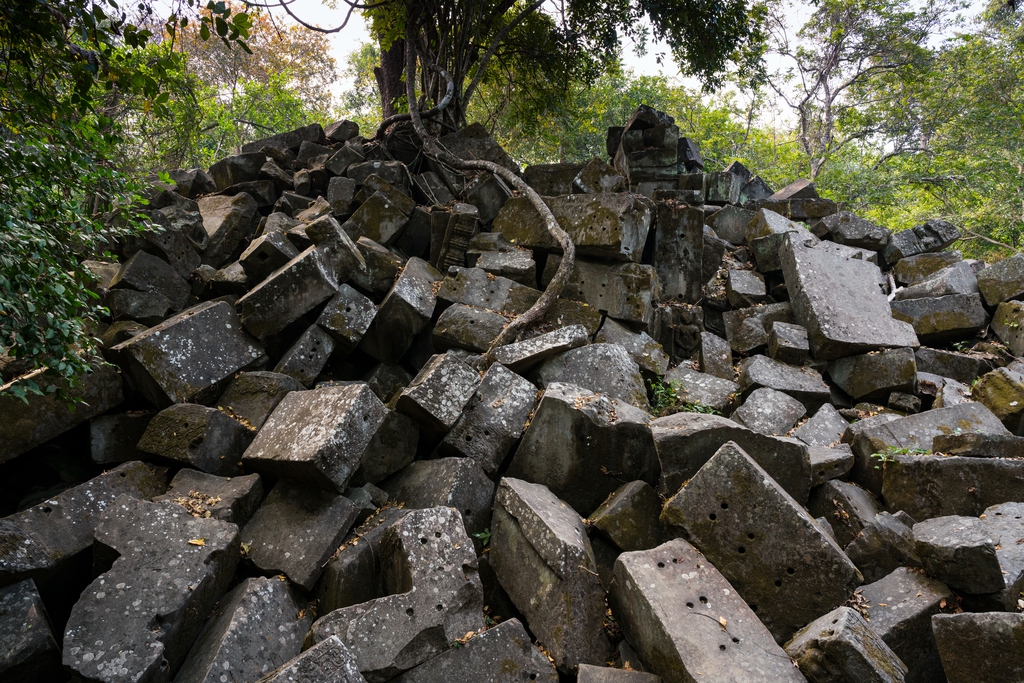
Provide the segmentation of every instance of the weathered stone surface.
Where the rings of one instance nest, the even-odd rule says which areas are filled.
[[[165,261],[144,251],[138,251],[123,264],[117,273],[109,282],[109,289],[126,288],[163,295],[170,303],[172,310],[180,310],[186,303],[190,293],[190,288],[187,282]]]
[[[242,531],[241,538],[248,550],[245,557],[266,574],[284,574],[293,582],[308,591],[313,588],[326,562],[340,545],[356,519],[357,507],[344,496],[299,482],[282,479],[274,487]]]
[[[67,390],[67,399],[56,393],[41,395],[27,395],[25,402],[6,391],[0,398],[0,408],[3,412],[4,418],[0,425],[0,463],[9,460],[69,430],[75,426],[121,403],[123,399],[121,377],[114,367],[102,362],[92,371],[79,376],[81,383],[78,387],[69,388],[64,382],[48,374],[35,379],[43,388],[50,382]],[[74,412],[69,408],[68,398],[83,401],[75,404]]]
[[[993,538],[985,524],[975,517],[945,516],[926,520],[915,524],[913,528],[917,552],[928,575],[946,584],[953,589],[973,594],[991,593],[1001,590],[1005,585],[996,551],[999,538]]]
[[[209,175],[213,178],[218,192],[232,185],[257,179],[260,169],[265,162],[266,155],[257,150],[252,152],[226,157],[213,164],[209,170]]]
[[[794,398],[773,389],[763,387],[755,390],[749,394],[741,406],[731,415],[731,419],[756,432],[768,435],[785,435],[806,413],[806,409],[802,403]]]
[[[194,404],[176,404],[165,409],[153,417],[137,446],[139,450],[188,464],[210,474],[225,476],[239,474],[241,456],[252,441],[253,433],[242,424],[218,409]]]
[[[737,204],[743,181],[739,175],[725,171],[706,174],[705,181],[705,192],[707,204]]]
[[[706,331],[700,333],[699,368],[701,372],[732,381],[734,374],[732,363],[732,350],[727,341],[716,335]]]
[[[202,255],[202,262],[218,268],[224,265],[238,249],[242,241],[248,237],[254,227],[258,209],[257,202],[248,194],[243,192],[234,196],[211,196],[201,198],[198,203],[203,219],[203,226],[210,240]]]
[[[537,403],[537,391],[535,386],[499,363],[495,363],[487,370],[475,392],[438,448],[441,453],[473,459],[490,477],[495,474],[511,448],[522,435],[528,418]]]
[[[896,570],[881,580],[862,586],[859,592],[863,598],[863,613],[871,627],[903,662],[908,669],[905,679],[908,683],[927,683],[943,680],[943,673],[931,627],[931,616],[943,610],[952,611],[956,603],[954,594],[942,583],[929,578],[922,573],[904,567]]]
[[[577,258],[574,270],[561,295],[565,298],[586,303],[618,320],[648,325],[652,322],[655,301],[659,298],[657,275],[653,267],[634,263],[613,264]],[[546,272],[559,262],[549,258]]]
[[[514,372],[524,373],[552,356],[587,344],[589,340],[586,328],[582,325],[575,324],[528,339],[498,347],[494,351],[495,360]]]
[[[455,304],[444,311],[436,321],[432,334],[434,348],[438,351],[446,351],[450,349],[463,349],[474,352],[485,352],[509,322],[508,318],[488,309],[476,308],[462,304]]]
[[[567,351],[544,362],[534,373],[539,386],[545,388],[555,383],[572,384],[600,394],[604,394],[645,411],[649,406],[643,381],[637,364],[621,345],[601,343],[588,345]]]
[[[830,523],[834,532],[834,538],[841,547],[848,545],[866,526],[872,522],[881,510],[881,506],[871,493],[852,483],[832,479],[813,490],[807,504],[808,512],[817,517],[825,517]]]
[[[815,358],[829,360],[888,347],[919,347],[915,332],[905,323],[894,319],[885,296],[875,284],[876,266],[854,259],[844,259],[824,251],[805,246],[798,240],[790,239],[783,247],[781,253],[782,266],[794,316],[808,331],[811,350]]]
[[[136,448],[137,444],[153,416],[152,412],[137,411],[128,413],[101,415],[90,420],[90,455],[93,462],[104,465],[121,463],[146,458]]]
[[[356,247],[366,266],[365,270],[361,269],[354,271],[350,279],[352,285],[375,296],[382,296],[391,291],[397,277],[404,267],[403,259],[388,249],[365,237],[361,237],[356,242]]]
[[[360,344],[360,348],[373,357],[385,363],[396,364],[410,347],[414,337],[426,327],[433,313],[436,301],[434,285],[442,276],[424,260],[414,257],[409,259],[378,309],[377,315],[367,330]]]
[[[279,332],[297,319],[334,295],[338,287],[338,277],[333,260],[328,252],[318,247],[310,247],[294,258],[238,300],[236,304],[240,319],[250,333],[261,339]]]
[[[883,471],[882,494],[891,510],[904,510],[914,518],[923,520],[944,515],[977,516],[990,506],[1024,499],[1024,461],[1017,459],[900,455],[896,455],[894,461],[886,462]]]
[[[907,668],[903,663],[871,628],[867,621],[856,611],[848,607],[840,607],[817,619],[799,631],[786,646],[786,653],[793,658],[806,678],[815,683],[869,682],[874,683],[903,683]]]
[[[490,275],[480,268],[464,268],[452,267],[442,282],[437,294],[438,300],[445,305],[460,304],[487,309],[498,312],[523,313],[533,305],[541,294],[538,290],[523,285],[504,277]]]
[[[559,223],[572,239],[577,248],[577,253],[584,256],[619,261],[639,261],[652,219],[652,210],[649,202],[634,195],[622,193],[582,194],[545,197],[545,201]],[[493,230],[502,234],[515,245],[550,251],[559,251],[557,243],[547,230],[537,211],[526,197],[515,197],[506,202],[494,220]]]
[[[106,682],[129,681],[136,682],[165,681],[179,668],[207,615],[232,581],[239,554],[239,538],[237,526],[219,520],[194,518],[181,507],[168,503],[151,503],[121,495],[104,512],[95,531],[97,543],[118,556],[108,571],[90,583],[73,609],[64,636],[63,665],[85,680]]]
[[[148,329],[148,327],[135,321],[116,321],[99,336],[101,350],[106,351],[115,346]]]
[[[853,466],[855,458],[851,448],[845,444],[839,444],[833,448],[818,446],[809,446],[809,456],[812,474],[811,486],[818,486],[830,480],[847,476]]]
[[[394,242],[399,236],[408,221],[408,215],[401,209],[399,205],[384,193],[378,191],[370,195],[349,218],[343,226],[353,240],[365,237],[385,246]]]
[[[426,433],[439,438],[449,430],[459,418],[465,406],[474,394],[481,381],[480,376],[469,366],[452,353],[434,355],[402,393],[396,405],[398,411],[415,419]]]
[[[33,681],[62,681],[61,653],[50,625],[44,605],[33,581],[27,579],[0,589],[0,653],[0,680],[4,683],[15,683]]]
[[[939,297],[891,301],[892,318],[909,323],[913,326],[917,336],[923,344],[936,344],[968,338],[976,334],[988,324],[990,318],[982,305],[981,296],[977,294],[952,294]]]
[[[472,637],[461,647],[440,654],[421,665],[400,675],[395,679],[395,683],[447,683],[454,680],[467,681],[492,681],[496,683],[519,683],[525,680],[558,683],[558,673],[549,661],[533,643],[519,619],[512,618]]]
[[[1018,435],[1024,435],[1024,373],[1004,368],[1000,368],[986,374],[971,389],[972,398],[980,402],[991,410],[996,417],[1000,419],[1007,429]]]
[[[463,525],[469,535],[482,534],[490,524],[490,514],[495,486],[477,463],[467,458],[450,457],[437,459],[415,461],[382,483],[381,488],[386,491],[392,501],[404,504],[406,509],[422,509],[443,506],[453,507],[460,511]],[[478,551],[482,551],[484,546],[481,539],[473,535]]]
[[[658,201],[657,206],[657,218],[654,229],[653,259],[662,295],[665,299],[675,298],[688,303],[696,303],[702,298],[702,285],[707,280],[703,276],[703,261],[704,241],[703,237],[704,213],[702,209],[677,202]]]
[[[1024,437],[1003,434],[981,433],[966,432],[964,433],[940,434],[934,438],[932,447],[934,452],[946,455],[954,455],[978,457],[993,457],[1004,458],[1021,457],[1024,452]]]
[[[609,666],[600,667],[586,664],[581,664],[578,668],[577,683],[661,683],[661,677],[654,674],[646,673],[641,671],[620,669]]]
[[[319,144],[325,141],[324,130],[319,124],[313,124],[241,145],[241,153],[246,154],[259,152],[266,147],[283,150],[299,148],[302,142],[306,141]]]
[[[492,275],[505,277],[525,286],[535,287],[537,283],[537,266],[530,250],[514,248],[507,251],[490,251],[482,252],[474,259],[471,254],[467,253],[467,258],[472,266],[477,267]]]
[[[293,391],[282,399],[246,451],[243,460],[247,468],[306,482],[325,489],[343,492],[348,481],[359,465],[369,444],[383,421],[387,410],[366,384],[359,383],[345,386],[327,386],[308,391]]]
[[[661,476],[657,491],[664,496],[672,496],[684,482],[693,478],[696,474],[725,443],[734,442],[742,448],[756,461],[792,496],[800,502],[806,501],[810,488],[811,476],[809,456],[807,446],[793,439],[784,439],[761,435],[721,416],[683,412],[651,421],[651,429],[661,466]]]
[[[875,251],[882,251],[888,243],[891,235],[890,230],[859,217],[852,213],[843,211],[823,218],[812,226],[811,230],[817,237],[822,238],[826,235],[838,244]]]
[[[1024,615],[1015,613],[936,614],[930,620],[945,676],[949,683],[972,683],[977,681],[1016,680],[1024,678],[1024,664],[1021,659],[1024,654]]]
[[[171,308],[171,303],[169,299],[159,292],[146,292],[130,289],[114,289],[107,292],[103,299],[103,304],[108,308],[113,319],[119,321],[128,319],[140,322],[148,326],[155,325],[165,319]]]
[[[182,468],[172,480],[166,493],[152,498],[153,502],[171,502],[183,507],[195,516],[212,518],[233,523],[241,527],[249,520],[263,499],[264,491],[261,479],[256,474],[231,477],[220,477],[188,468]]]
[[[232,416],[257,430],[261,428],[274,409],[287,393],[303,389],[302,385],[293,378],[282,374],[262,371],[239,373],[216,402],[216,405],[228,412]]]
[[[365,683],[366,679],[361,675],[351,650],[345,646],[341,638],[333,636],[311,647],[276,671],[260,679],[257,683],[291,683],[297,681],[317,681],[317,683]]]
[[[956,294],[967,295],[979,293],[976,277],[973,268],[967,262],[959,262],[934,273],[915,284],[898,289],[894,293],[895,300],[930,298]]]
[[[707,218],[706,222],[714,231],[717,236],[734,245],[743,245],[746,241],[746,232],[747,226],[755,216],[754,212],[732,205],[727,205],[720,210],[712,214]]]
[[[635,648],[646,665],[666,682],[680,683],[704,679],[722,681],[734,680],[799,681],[803,678],[774,641],[770,633],[725,577],[686,541],[676,539],[651,550],[622,553],[616,561],[610,604],[628,642]]]
[[[662,503],[655,491],[648,483],[638,480],[624,484],[614,491],[589,517],[588,522],[590,526],[612,541],[620,550],[629,551],[648,550],[664,542],[667,538],[659,519]]]
[[[754,214],[746,229],[746,240],[749,244],[757,239],[774,235],[781,235],[791,232],[805,234],[805,227],[773,211],[761,207]]]
[[[980,518],[990,536],[997,541],[996,554],[1001,571],[1003,583],[997,591],[984,595],[964,595],[965,605],[968,611],[1016,611],[1019,607],[1020,592],[1024,587],[1024,548],[1015,541],[1024,536],[1024,503],[1014,502],[1007,502],[987,508]]]
[[[750,307],[732,311],[726,311],[723,315],[726,336],[732,349],[738,353],[747,354],[762,350],[769,342],[769,328],[775,322],[795,323],[793,313],[789,302]]]
[[[291,347],[283,354],[278,363],[274,368],[274,372],[291,377],[307,388],[311,387],[324,368],[335,348],[335,340],[331,335],[317,324],[313,324],[302,333]]]
[[[236,372],[259,361],[263,355],[263,349],[243,329],[232,307],[225,302],[207,302],[189,309],[111,349],[118,363],[139,391],[153,404],[162,408],[174,403],[213,400]]]
[[[920,254],[901,259],[893,267],[893,274],[896,281],[902,285],[913,285],[924,280],[934,273],[962,261],[962,254],[958,251],[944,251],[935,253]]]
[[[802,507],[773,480],[767,472],[734,443],[727,443],[666,504],[662,514],[662,522],[685,531],[694,544],[737,590],[778,642],[784,642],[800,627],[825,612],[843,603],[861,581],[861,574],[831,538],[827,536]]]
[[[867,583],[880,580],[899,567],[921,567],[921,560],[916,551],[916,545],[912,529],[899,518],[882,511],[846,546],[845,551],[864,576]]]
[[[741,308],[765,303],[768,299],[764,278],[760,273],[748,270],[729,270],[726,285],[727,295],[730,305],[736,308]]]
[[[992,330],[1002,342],[1006,344],[1012,354],[1019,357],[1024,356],[1024,302],[1004,302],[999,305],[992,318]]]
[[[808,367],[795,367],[761,355],[757,355],[743,360],[740,364],[739,383],[746,393],[757,388],[766,387],[787,394],[801,402],[809,410],[816,410],[824,403],[830,400],[830,391],[818,372]]]
[[[500,583],[530,625],[534,634],[552,656],[557,667],[564,672],[572,671],[580,663],[603,664],[611,650],[603,628],[604,609],[603,591],[596,575],[594,555],[578,513],[563,503],[545,486],[507,477],[499,483],[493,511],[490,562]]]
[[[282,232],[272,231],[257,238],[243,251],[239,258],[239,262],[251,282],[261,282],[276,270],[284,266],[299,254],[295,247]]]
[[[574,385],[555,382],[548,385],[510,465],[509,476],[543,484],[581,514],[588,514],[621,484],[620,477],[627,476],[655,484],[658,474],[658,463],[645,413],[625,403]],[[593,447],[595,443],[603,444],[598,450]]]
[[[883,252],[883,256],[890,265],[901,259],[923,253],[936,252],[944,249],[960,238],[960,232],[956,227],[945,221],[932,219],[910,230],[906,230],[893,234]]]
[[[977,276],[978,285],[987,305],[993,307],[1005,301],[1022,298],[1024,294],[1024,255],[1017,253],[982,270]]]
[[[885,350],[833,360],[828,364],[828,371],[831,381],[856,400],[882,400],[891,392],[912,392],[916,387],[916,374],[917,368],[914,350],[909,348]]]
[[[792,436],[806,443],[810,446],[831,447],[838,445],[849,424],[831,404],[826,403],[810,418],[802,425],[793,432]]]
[[[554,196],[571,194],[574,180],[584,166],[580,163],[553,163],[528,165],[523,172],[525,182],[543,196]],[[614,152],[608,156],[613,156]]]
[[[660,377],[667,373],[670,360],[669,357],[658,343],[645,332],[636,333],[608,317],[595,337],[595,342],[603,344],[615,344],[623,347],[644,372]]]
[[[740,387],[735,382],[699,372],[687,367],[685,363],[680,366],[672,369],[665,377],[667,382],[675,382],[676,394],[683,403],[690,403],[712,409],[721,413],[728,413],[732,411],[739,399]]]
[[[483,596],[470,541],[464,529],[458,512],[450,507],[409,511],[403,518],[384,530],[380,543],[381,567],[384,577],[386,596],[333,611],[315,621],[308,640],[320,642],[338,636],[351,651],[360,672],[372,683],[382,683],[448,649],[453,641],[483,627]],[[387,638],[371,638],[366,635],[387,632]]]
[[[222,676],[228,680],[253,681],[277,669],[300,654],[304,635],[313,621],[305,602],[288,583],[275,578],[247,578],[225,596],[198,637],[175,679],[179,683],[221,683]]]

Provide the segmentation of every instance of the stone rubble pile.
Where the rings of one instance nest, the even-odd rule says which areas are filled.
[[[517,172],[541,195],[578,249],[570,280],[544,318],[513,343],[490,349],[503,327],[537,301],[563,259],[534,206],[489,172],[469,176],[425,158],[405,129],[368,141],[351,122],[311,126],[249,144],[209,168],[171,171],[172,185],[157,183],[147,208],[155,227],[116,248],[118,262],[87,261],[110,317],[97,332],[106,361],[69,392],[82,400],[72,411],[58,395],[0,399],[0,480],[6,493],[0,528],[0,681],[102,681],[106,683],[561,681],[620,683],[715,681],[911,682],[1024,681],[1024,254],[989,265],[949,250],[961,234],[941,219],[896,234],[840,208],[803,179],[776,191],[739,163],[705,174],[698,147],[663,113],[642,105],[625,125],[608,130],[608,160],[519,167],[478,124],[440,139],[457,158],[490,160]]]

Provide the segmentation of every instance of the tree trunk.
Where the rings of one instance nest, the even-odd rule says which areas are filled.
[[[373,69],[380,93],[383,118],[387,119],[396,113],[394,103],[404,95],[405,90],[402,78],[405,66],[405,39],[399,39],[394,42],[389,50],[380,49],[380,66]]]

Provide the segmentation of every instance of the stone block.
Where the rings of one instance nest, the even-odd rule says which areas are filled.
[[[61,667],[61,652],[49,622],[45,607],[33,581],[27,579],[22,581],[0,588],[0,653],[0,682],[11,683],[34,681],[58,681],[66,678]]]
[[[282,150],[289,149],[293,150],[299,148],[303,141],[321,144],[325,141],[324,130],[320,124],[313,124],[275,135],[254,142],[246,143],[241,146],[241,152],[245,154],[259,152],[266,147]]]
[[[992,536],[984,522],[974,517],[945,516],[926,520],[915,524],[913,528],[917,552],[928,575],[956,590],[972,594],[992,593],[1001,590],[1005,584],[995,549],[1000,540]]]
[[[387,410],[366,384],[359,383],[345,386],[327,386],[308,391],[293,391],[281,400],[244,454],[243,463],[253,470],[303,481],[328,490],[343,492],[349,480],[362,461],[367,448],[384,420]]]
[[[928,683],[942,680],[943,673],[931,627],[931,616],[942,611],[952,611],[956,604],[956,597],[945,585],[912,569],[901,567],[882,579],[861,587],[859,593],[862,597],[863,613],[871,627],[909,669],[905,679],[908,683]]]
[[[649,201],[628,193],[608,193],[604,194],[571,194],[543,198],[562,229],[566,231],[575,244],[578,255],[602,260],[639,262],[652,220],[653,211]],[[494,220],[493,230],[502,234],[513,244],[527,248],[558,252],[560,248],[553,236],[549,233],[535,208],[526,197],[515,197],[506,202]]]
[[[744,270],[729,270],[726,285],[727,296],[731,306],[738,308],[753,306],[767,302],[768,298],[764,278],[761,274],[754,271]]]
[[[624,551],[648,550],[666,541],[667,537],[659,519],[662,502],[652,487],[646,482],[638,480],[624,484],[614,491],[588,518],[588,524]]]
[[[663,376],[668,370],[670,359],[661,346],[645,332],[636,333],[611,318],[607,318],[595,338],[595,342],[602,344],[615,344],[624,348],[633,360],[637,363],[641,370],[651,375],[659,377]]]
[[[258,209],[257,202],[245,192],[232,196],[210,196],[201,198],[198,203],[203,220],[203,225],[208,237],[208,244],[202,253],[202,263],[219,268],[228,262],[244,240],[249,237],[255,225]]]
[[[962,254],[958,251],[947,251],[941,252],[915,255],[897,261],[893,267],[893,274],[896,282],[902,285],[913,285],[924,280],[931,275],[937,272],[962,261]]]
[[[806,508],[814,517],[825,517],[832,527],[836,541],[841,547],[845,547],[861,533],[865,527],[872,523],[882,508],[874,495],[853,483],[836,480],[831,480],[813,489]]]
[[[814,683],[829,683],[842,681],[872,683],[902,683],[908,668],[873,630],[861,614],[849,607],[840,607],[820,617],[799,631],[786,646],[786,653],[793,658],[806,678]]]
[[[307,640],[319,643],[337,635],[351,651],[358,669],[370,683],[382,683],[449,649],[451,642],[483,627],[483,596],[470,540],[465,531],[458,511],[445,507],[411,511],[383,531],[380,546],[381,563],[386,595],[328,613],[315,622]],[[386,638],[367,638],[366,634],[385,634]]]
[[[209,175],[212,177],[218,191],[222,190],[237,183],[250,181],[258,178],[259,170],[265,162],[267,156],[260,151],[256,150],[252,152],[225,157],[212,165],[209,170]]]
[[[705,174],[705,193],[707,204],[737,204],[742,186],[742,178],[736,174],[725,171]]]
[[[238,420],[257,430],[261,428],[274,409],[287,393],[303,389],[302,385],[292,377],[273,372],[258,371],[240,373],[231,382],[216,402],[217,407],[223,409]]]
[[[445,305],[462,304],[498,312],[523,313],[531,307],[541,295],[540,291],[520,284],[505,277],[490,275],[481,268],[464,268],[454,267],[449,269],[448,274],[444,279],[437,294],[438,300]]]
[[[838,205],[832,200],[820,198],[814,198],[779,200],[769,199],[755,200],[749,207],[755,209],[765,208],[795,221],[811,221],[831,215],[838,211]]]
[[[734,352],[748,354],[760,351],[769,343],[769,329],[774,322],[795,323],[792,309],[789,302],[750,307],[722,313],[726,336]]]
[[[147,499],[164,492],[167,481],[167,470],[139,462],[130,462],[119,466],[84,483],[66,490],[42,503],[16,513],[0,520],[0,538],[3,542],[0,554],[0,585],[26,579],[45,580],[63,567],[77,555],[91,547],[95,528],[103,511],[113,505],[114,500],[123,494]]]
[[[280,332],[303,315],[333,296],[337,291],[338,283],[334,260],[327,251],[318,247],[310,247],[283,266],[237,301],[236,308],[243,325],[251,334],[261,339]]]
[[[368,199],[359,206],[346,222],[343,227],[354,240],[360,237],[365,237],[380,244],[387,246],[397,239],[408,221],[408,215],[390,198],[384,193],[378,191],[370,195]]]
[[[6,392],[0,396],[0,408],[5,416],[0,425],[0,462],[4,462],[30,450],[121,403],[123,399],[121,376],[113,366],[100,362],[94,370],[79,376],[81,384],[76,387],[68,387],[64,381],[50,374],[44,374],[35,380],[44,389],[50,382],[68,392],[63,397],[58,393],[39,395],[28,394],[24,401]],[[79,401],[72,410],[68,399]]]
[[[668,683],[686,683],[706,677],[710,680],[761,680],[800,682],[803,678],[752,610],[724,576],[690,544],[680,538],[650,550],[624,553],[616,559],[610,604],[627,640],[651,671]]]
[[[525,168],[523,175],[525,182],[543,196],[554,196],[571,194],[575,178],[582,169],[583,163],[552,163],[530,165]]]
[[[1024,373],[1004,368],[999,368],[984,375],[971,390],[971,397],[989,408],[1013,434],[1024,435]]]
[[[413,338],[427,326],[433,313],[436,301],[435,283],[441,279],[440,274],[423,260],[414,257],[409,259],[379,307],[377,315],[365,333],[360,345],[361,349],[376,359],[388,364],[396,364],[412,344]]]
[[[794,432],[792,436],[806,443],[810,446],[831,447],[838,445],[849,424],[830,403],[826,403],[810,418]]]
[[[843,211],[823,218],[818,221],[811,227],[811,231],[819,238],[827,237],[838,244],[879,252],[883,250],[888,243],[891,235],[891,230],[859,217],[855,213]]]
[[[534,385],[499,363],[495,363],[486,372],[472,397],[465,406],[461,415],[437,448],[443,454],[473,459],[489,476],[494,476],[511,448],[523,434],[529,417],[533,412],[537,402],[537,390]]]
[[[353,475],[350,484],[358,486],[368,483],[378,483],[411,463],[416,454],[420,431],[415,421],[403,414],[389,410],[372,438],[363,455],[359,467]]]
[[[812,477],[808,450],[806,445],[793,439],[776,438],[759,434],[721,416],[683,412],[651,421],[651,429],[661,467],[661,477],[657,491],[663,496],[670,496],[676,493],[685,481],[692,479],[720,448],[728,442],[735,442],[775,479],[788,493],[800,502],[807,501]]]
[[[64,635],[63,665],[84,680],[149,682],[166,680],[179,668],[208,614],[232,582],[239,555],[239,536],[237,526],[220,520],[195,518],[176,504],[147,502],[122,495],[104,510],[95,529],[96,543],[117,556],[111,567],[88,586],[72,610]]]
[[[741,389],[738,384],[730,380],[693,370],[685,362],[665,374],[665,381],[672,384],[679,402],[723,413],[731,413],[738,403]]]
[[[968,611],[1016,611],[1019,607],[1020,592],[1024,587],[1024,548],[1015,541],[1024,536],[1024,503],[1008,502],[989,507],[980,515],[980,519],[989,535],[998,542],[995,549],[1003,581],[998,590],[992,593],[983,595],[963,595],[964,603]]]
[[[343,496],[299,482],[282,479],[273,488],[241,532],[241,540],[247,549],[246,556],[261,572],[269,575],[284,574],[294,583],[307,591],[313,588],[326,562],[337,549],[355,522],[358,510],[355,505]]]
[[[221,677],[233,677],[237,680],[254,681],[282,666],[300,654],[304,636],[313,620],[305,601],[289,583],[275,578],[246,578],[222,599],[193,646],[175,679],[181,683],[221,683]]]
[[[653,261],[661,290],[661,295],[666,299],[676,298],[687,303],[698,303],[702,297],[703,285],[706,280],[703,276],[704,227],[704,212],[702,208],[691,207],[681,203],[660,201],[657,205],[654,232]]]
[[[449,457],[437,459],[415,461],[380,484],[381,488],[386,491],[391,501],[403,504],[406,509],[423,509],[441,506],[450,506],[459,510],[466,533],[472,536],[478,552],[482,552],[484,547],[482,536],[490,524],[490,514],[495,485],[478,464],[467,458]]]
[[[970,338],[980,331],[988,324],[990,319],[982,304],[981,296],[977,294],[952,294],[941,297],[891,301],[892,318],[911,324],[920,342],[933,345]]]
[[[109,283],[109,289],[126,288],[163,295],[169,301],[171,309],[177,311],[184,307],[191,292],[189,285],[167,262],[144,251],[138,251],[125,262]]]
[[[830,480],[847,476],[854,464],[854,454],[847,444],[839,444],[833,448],[814,446],[809,446],[809,456],[812,474],[811,486],[818,486]]]
[[[284,353],[275,367],[274,372],[291,377],[307,388],[311,387],[326,365],[335,348],[335,340],[329,333],[317,324],[313,324],[302,333],[291,347]]]
[[[544,362],[534,373],[538,384],[543,388],[555,383],[569,383],[600,394],[604,394],[645,411],[649,407],[644,384],[637,364],[623,347],[617,344],[592,344],[567,351]]]
[[[612,650],[603,629],[604,611],[604,592],[596,575],[594,555],[579,515],[559,499],[545,486],[507,477],[501,480],[495,499],[490,547],[490,562],[500,583],[562,672],[572,671],[581,663],[603,665]]]
[[[886,462],[883,469],[882,494],[891,510],[904,510],[916,519],[927,519],[947,515],[977,516],[990,506],[1024,499],[1024,462],[1018,459],[982,458],[958,456],[896,455],[893,461]]]
[[[707,217],[706,222],[714,231],[717,236],[733,245],[741,245],[746,243],[746,234],[747,226],[754,218],[755,212],[733,205],[728,205]]]
[[[256,283],[261,282],[279,268],[283,267],[290,261],[297,256],[299,252],[283,233],[274,231],[263,235],[253,240],[248,247],[244,250],[239,258],[239,262],[250,281]]]
[[[845,548],[846,553],[862,573],[868,583],[880,580],[899,567],[921,567],[921,560],[916,551],[916,545],[912,529],[899,518],[882,511],[867,525],[861,531]]]
[[[932,627],[946,680],[950,683],[970,683],[978,681],[1015,680],[1024,678],[1024,665],[1021,658],[1024,653],[1024,615],[1013,613],[937,614],[932,617]]]
[[[93,462],[102,465],[115,464],[146,458],[136,448],[137,444],[153,416],[151,412],[136,411],[128,413],[101,415],[90,420],[90,454]]]
[[[892,392],[913,392],[916,387],[916,374],[917,370],[914,350],[909,348],[885,350],[833,360],[828,364],[828,373],[833,383],[848,394],[856,401],[882,400]]]
[[[152,498],[153,502],[170,502],[182,506],[194,516],[206,518],[210,517],[242,526],[247,522],[263,500],[264,490],[260,477],[255,474],[231,477],[220,477],[188,468],[182,468],[172,480],[166,493]]]
[[[524,680],[558,683],[558,672],[532,641],[519,619],[511,618],[475,635],[459,647],[442,653],[423,664],[398,676],[394,683],[448,683],[453,680],[468,681],[489,681],[495,683],[519,683]],[[588,665],[581,665],[581,671]]]
[[[622,483],[620,478],[639,479],[653,485],[657,480],[659,468],[647,416],[643,411],[609,396],[594,393],[578,386],[556,382],[548,385],[508,469],[509,476],[543,484],[582,515],[588,514]]]
[[[978,294],[977,278],[970,264],[963,262],[959,262],[932,274],[915,284],[897,289],[894,293],[895,300],[933,298],[956,294],[965,295]]]
[[[574,270],[561,295],[565,298],[586,303],[613,318],[646,326],[651,324],[659,291],[657,276],[654,267],[632,263],[624,264],[611,264],[577,258]],[[549,257],[547,269],[557,262]]]
[[[732,350],[727,341],[712,333],[704,331],[700,333],[699,368],[702,373],[708,374],[731,381],[734,377]]]
[[[761,355],[755,355],[740,362],[739,383],[745,393],[757,388],[766,387],[787,394],[801,402],[810,411],[816,411],[822,404],[830,401],[831,391],[818,372],[808,367],[798,367],[789,365]]]
[[[516,248],[508,251],[492,251],[482,252],[475,257],[467,252],[467,258],[472,266],[479,268],[492,275],[507,278],[528,287],[535,287],[537,283],[537,267],[530,250]]]
[[[1024,302],[1001,302],[995,312],[992,319],[992,330],[1001,341],[1005,344],[1013,355],[1024,358]]]
[[[583,325],[574,324],[527,339],[498,347],[494,349],[495,360],[514,372],[524,373],[547,359],[560,353],[586,345],[590,339],[587,330]]]
[[[1008,458],[1019,457],[1024,453],[1024,437],[1003,434],[981,433],[967,432],[963,433],[940,434],[934,437],[932,447],[934,452],[950,455]]]
[[[396,405],[398,411],[413,418],[425,432],[435,438],[440,438],[454,425],[481,382],[480,376],[469,366],[452,353],[434,355],[402,393]]]
[[[356,242],[356,246],[366,265],[365,270],[355,270],[350,279],[351,284],[372,295],[376,298],[388,294],[393,286],[396,278],[402,270],[405,264],[402,258],[388,249],[362,236]]]
[[[993,307],[1005,301],[1021,299],[1024,295],[1024,255],[1018,253],[983,269],[977,276],[978,285],[987,305]]]
[[[359,672],[357,664],[350,649],[345,646],[340,637],[333,636],[311,647],[277,670],[260,679],[257,683],[291,683],[295,681],[315,681],[319,683],[365,683],[366,679]]]
[[[756,432],[768,435],[786,435],[806,413],[806,409],[800,401],[773,389],[763,387],[755,390],[748,395],[741,406],[732,413],[731,419]]]
[[[808,331],[811,350],[816,359],[829,360],[888,347],[919,347],[914,330],[907,323],[894,319],[885,296],[875,283],[876,266],[854,259],[845,259],[824,251],[805,246],[798,240],[789,239],[781,251],[782,266],[794,316]]]
[[[161,411],[150,421],[137,446],[141,451],[181,462],[207,473],[222,476],[233,476],[241,473],[241,457],[253,439],[253,432],[241,423],[218,409],[194,404],[176,404]]]
[[[737,590],[778,642],[786,642],[797,629],[826,612],[844,603],[862,579],[858,570],[831,538],[827,536],[802,507],[773,480],[767,472],[734,443],[724,445],[666,504],[662,514],[662,522],[685,531],[694,544]]]
[[[171,308],[171,302],[163,294],[156,292],[146,292],[128,289],[114,289],[107,292],[103,299],[103,304],[109,309],[112,319],[119,321],[128,319],[136,321],[148,326],[156,325],[166,318]]]
[[[930,220],[912,229],[894,233],[882,253],[887,263],[891,265],[904,258],[924,253],[938,252],[944,249],[960,238],[960,232],[956,227],[946,221],[938,220]]]
[[[442,352],[451,349],[462,349],[481,353],[487,351],[509,321],[505,316],[487,309],[476,308],[462,304],[456,304],[446,309],[439,317],[434,326],[432,336],[434,348]]]

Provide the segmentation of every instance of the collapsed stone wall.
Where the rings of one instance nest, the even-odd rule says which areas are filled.
[[[571,279],[542,321],[514,343],[490,348],[503,327],[536,302],[563,258],[532,205],[490,174],[462,175],[422,155],[405,131],[367,140],[350,121],[308,127],[249,144],[209,168],[170,171],[174,185],[156,185],[148,209],[156,227],[118,247],[118,262],[88,261],[111,317],[98,332],[105,360],[73,393],[83,400],[73,411],[55,396],[1,400],[0,464],[13,482],[0,537],[0,680],[175,681],[624,681],[760,680],[863,681],[1018,680],[1021,674],[1024,473],[1024,255],[988,265],[949,250],[960,233],[939,219],[896,234],[837,207],[803,179],[776,191],[739,163],[705,174],[698,147],[665,114],[642,105],[624,126],[608,129],[607,160],[519,167],[478,124],[440,139],[460,159],[488,159],[512,169],[541,194],[578,249]]]

